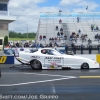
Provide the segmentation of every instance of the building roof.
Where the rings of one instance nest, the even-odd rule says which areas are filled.
[[[16,17],[8,15],[8,11],[0,11],[0,21],[3,21],[8,23],[12,22],[16,20]],[[7,3],[11,0],[0,0],[0,2],[4,2]]]
[[[4,15],[0,16],[0,21],[7,21],[8,23],[12,22],[16,20],[16,17],[12,16],[2,16]]]

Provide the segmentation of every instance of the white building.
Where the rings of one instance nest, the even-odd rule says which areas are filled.
[[[16,18],[12,16],[9,15],[8,4],[10,0],[0,0],[0,49],[2,49],[3,45],[2,47],[4,37],[7,36],[9,36],[9,32],[8,27],[9,23],[10,23],[16,20]]]

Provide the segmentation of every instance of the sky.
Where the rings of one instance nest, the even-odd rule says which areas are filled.
[[[8,7],[9,11],[9,15],[14,16],[16,17],[16,21],[13,22],[9,24],[9,30],[12,31],[24,33],[28,31],[29,32],[37,32],[39,19],[40,19],[40,12],[57,12],[58,14],[59,10],[62,10],[62,14],[63,12],[65,13],[70,12],[72,13],[77,12],[75,13],[80,12],[85,12],[86,10],[87,5],[88,7],[88,12],[99,12],[100,7],[99,3],[100,5],[100,0],[10,0],[9,3]]]

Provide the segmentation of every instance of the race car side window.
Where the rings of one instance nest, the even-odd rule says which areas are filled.
[[[54,55],[53,52],[53,50],[47,50],[47,54],[50,55]]]
[[[48,53],[50,55],[62,55],[62,54],[55,50],[50,50],[49,48]]]
[[[48,49],[42,49],[41,52],[43,54],[53,55],[57,55],[62,54],[54,50]]]
[[[42,55],[43,54],[46,54],[48,52],[46,51],[48,50],[45,49],[41,50]]]

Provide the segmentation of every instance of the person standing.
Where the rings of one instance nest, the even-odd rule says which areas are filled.
[[[92,45],[89,45],[89,54],[93,53],[92,52]]]
[[[58,26],[56,26],[56,30],[58,30]]]
[[[79,28],[78,32],[80,36],[81,33],[81,30]]]
[[[73,50],[74,54],[76,54],[76,45],[74,43]]]
[[[88,6],[87,5],[86,10],[88,10]]]
[[[100,54],[100,45],[98,45],[97,49],[98,47],[98,54]]]
[[[59,21],[59,24],[63,23],[62,22],[61,18]]]
[[[17,47],[19,48],[19,43],[17,41],[16,46]]]
[[[68,54],[68,45],[66,43],[65,48],[65,53]]]
[[[83,54],[84,47],[83,43],[80,48],[81,50],[81,54]]]
[[[77,23],[79,23],[80,19],[80,17],[77,17]]]
[[[72,42],[71,47],[71,51],[74,52],[74,44]]]

